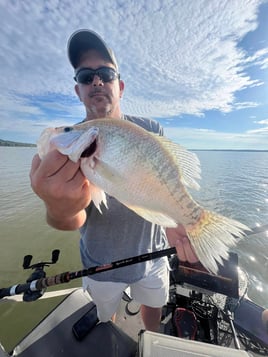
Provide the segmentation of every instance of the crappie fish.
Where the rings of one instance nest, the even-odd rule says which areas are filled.
[[[181,146],[172,142],[166,138],[147,131],[137,125],[121,119],[109,119],[105,118],[87,121],[81,124],[68,127],[52,128],[45,129],[41,135],[37,145],[40,158],[44,157],[50,150],[55,149],[69,157],[74,162],[80,161],[81,170],[92,184],[92,200],[99,211],[102,202],[107,208],[105,192],[110,195],[148,221],[166,227],[175,227],[179,224],[183,225],[199,260],[207,270],[213,273],[217,272],[217,262],[222,263],[222,258],[227,259],[229,248],[235,245],[235,237],[242,237],[249,228],[238,222],[207,210],[193,200],[186,187],[200,189],[196,179],[200,178],[199,160],[195,154],[188,151]]]

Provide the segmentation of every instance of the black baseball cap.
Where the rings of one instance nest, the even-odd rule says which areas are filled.
[[[79,60],[82,54],[88,50],[95,49],[99,51],[103,54],[105,59],[106,59],[114,65],[118,72],[118,65],[114,53],[107,45],[103,39],[95,32],[90,30],[85,29],[81,29],[74,32],[70,37],[68,41],[67,48],[68,57],[73,68],[76,69],[78,66]]]

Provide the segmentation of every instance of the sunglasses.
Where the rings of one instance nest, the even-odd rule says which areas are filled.
[[[83,68],[79,69],[74,78],[74,79],[77,83],[84,84],[91,84],[93,81],[96,74],[99,78],[100,78],[102,82],[110,82],[120,77],[119,73],[114,69],[110,67],[101,67],[95,70],[90,68]]]

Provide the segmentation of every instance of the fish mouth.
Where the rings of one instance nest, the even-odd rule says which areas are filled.
[[[80,157],[82,158],[86,158],[92,156],[95,152],[97,148],[97,140],[95,139],[90,145],[86,147],[86,148],[82,153]]]

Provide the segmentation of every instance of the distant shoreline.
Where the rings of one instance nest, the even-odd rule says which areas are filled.
[[[225,152],[268,152],[268,150],[254,149],[187,149],[190,151],[206,151]],[[36,144],[29,143],[25,143],[10,141],[0,139],[0,148],[1,146],[8,147],[36,147]]]
[[[268,152],[268,150],[254,149],[189,149],[189,151],[208,151],[225,152]]]
[[[36,144],[29,143],[25,143],[10,141],[0,139],[0,146],[9,147],[36,147]]]

